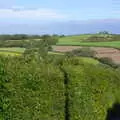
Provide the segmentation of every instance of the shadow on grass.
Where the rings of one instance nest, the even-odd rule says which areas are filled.
[[[120,104],[116,103],[115,103],[112,108],[109,109],[107,115],[106,120],[120,120]]]

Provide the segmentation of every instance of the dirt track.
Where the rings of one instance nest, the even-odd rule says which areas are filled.
[[[116,64],[120,64],[120,50],[114,48],[110,48],[98,47],[89,47],[96,52],[96,57],[101,58],[106,57],[112,59],[114,63],[115,62]],[[81,48],[83,47],[75,46],[56,46],[55,48],[54,46],[54,51],[61,52],[66,52],[71,51],[75,49]]]

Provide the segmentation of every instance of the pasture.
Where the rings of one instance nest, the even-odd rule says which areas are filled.
[[[1,51],[0,50],[0,55],[9,56],[17,56],[21,55],[21,53],[11,52],[7,51],[9,52]]]
[[[57,45],[60,46],[58,45],[63,46],[82,46],[93,47],[91,46],[98,47],[109,47],[120,48],[120,41],[104,42],[85,42],[77,41],[79,42],[73,41],[74,42],[68,41],[62,41],[64,42],[60,41],[59,42]]]
[[[57,43],[58,47],[59,45],[64,46],[84,46],[93,47],[91,46],[98,47],[109,47],[120,48],[120,41],[113,41],[99,42],[89,42],[85,41],[87,38],[93,36],[93,34],[88,34],[84,35],[80,35],[72,36],[67,36],[59,39],[59,42]],[[103,35],[98,35],[101,36]]]
[[[89,34],[83,34],[81,35],[73,35],[64,37],[60,37],[59,42],[75,42],[82,41],[86,39],[91,36],[93,35]]]
[[[0,55],[9,56],[18,56],[22,54],[24,52],[25,48],[13,47],[14,48],[10,47],[12,48],[0,48]]]
[[[23,53],[25,49],[26,48],[14,47],[10,47],[6,48],[0,48],[1,53],[2,51],[5,52],[14,52]]]

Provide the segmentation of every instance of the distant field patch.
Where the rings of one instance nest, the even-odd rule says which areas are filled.
[[[82,42],[68,41],[58,41],[60,42],[56,45],[60,45],[67,46],[68,45],[69,46],[73,45],[71,46],[84,46],[93,47],[91,46],[98,47],[111,47],[120,48],[120,41],[104,42]]]
[[[24,52],[25,48],[20,48],[16,47],[14,48],[0,48],[0,55],[11,56],[18,56],[22,54]]]
[[[0,55],[9,56],[17,56],[22,55],[20,53],[12,52],[1,52],[0,50]]]
[[[99,37],[105,37],[105,35],[101,34],[81,34],[83,35],[79,35],[67,36],[59,38],[59,43],[58,41],[57,45],[66,46],[86,46],[93,47],[91,46],[98,47],[111,47],[120,48],[120,42],[119,38],[116,42],[116,40],[114,41],[115,40],[111,41],[101,41],[103,40],[99,41],[96,41],[92,42],[94,41],[89,42],[91,41],[86,41],[87,39],[94,36]],[[108,36],[107,34],[106,36]]]
[[[13,47],[9,48],[0,48],[0,52],[10,52],[23,53],[25,50],[25,48]]]
[[[79,42],[84,40],[93,35],[87,34],[83,35],[85,34],[82,35],[76,35],[63,37],[59,38],[59,42],[61,43],[66,42]]]

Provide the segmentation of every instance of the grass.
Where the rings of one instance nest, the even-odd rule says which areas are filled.
[[[83,63],[95,64],[93,65],[99,64],[99,61],[93,58],[89,57],[77,57],[77,59],[80,59],[78,60],[85,62]],[[50,55],[64,55],[64,53],[56,52],[49,52]]]
[[[86,63],[92,64],[96,65],[99,64],[99,61],[94,59],[95,58],[85,57],[79,57],[80,60]]]
[[[76,46],[85,46],[92,47],[90,46],[101,47],[109,47],[120,48],[120,41],[104,42],[78,42],[72,41],[74,42],[69,41],[65,42],[67,41],[61,42],[60,40],[59,43],[56,45],[64,45],[62,46],[66,45],[71,46],[71,45]]]
[[[85,46],[92,47],[90,46],[101,47],[109,47],[120,48],[120,41],[114,41],[108,42],[110,41],[106,42],[85,42],[85,38],[86,39],[89,37],[95,35],[93,34],[82,34],[84,35],[80,35],[68,36],[60,38],[58,43],[56,44],[58,45],[62,45],[62,46],[66,45],[67,46],[68,45],[69,46],[73,45],[71,46]],[[98,35],[101,36],[103,35]]]
[[[13,47],[9,48],[0,48],[0,55],[9,56],[18,56],[22,54],[24,52],[25,48]]]
[[[86,39],[92,35],[88,34],[84,34],[86,35],[82,34],[84,35],[75,35],[71,36],[61,37],[59,40],[60,43],[67,42],[79,42],[84,40],[85,39]]]
[[[51,55],[64,55],[64,53],[58,52],[47,52]]]
[[[1,52],[0,50],[0,55],[9,56],[17,56],[22,55],[20,53],[12,52]]]
[[[3,52],[10,52],[23,53],[25,49],[26,48],[13,47],[9,47],[11,48],[0,48],[0,51]]]

